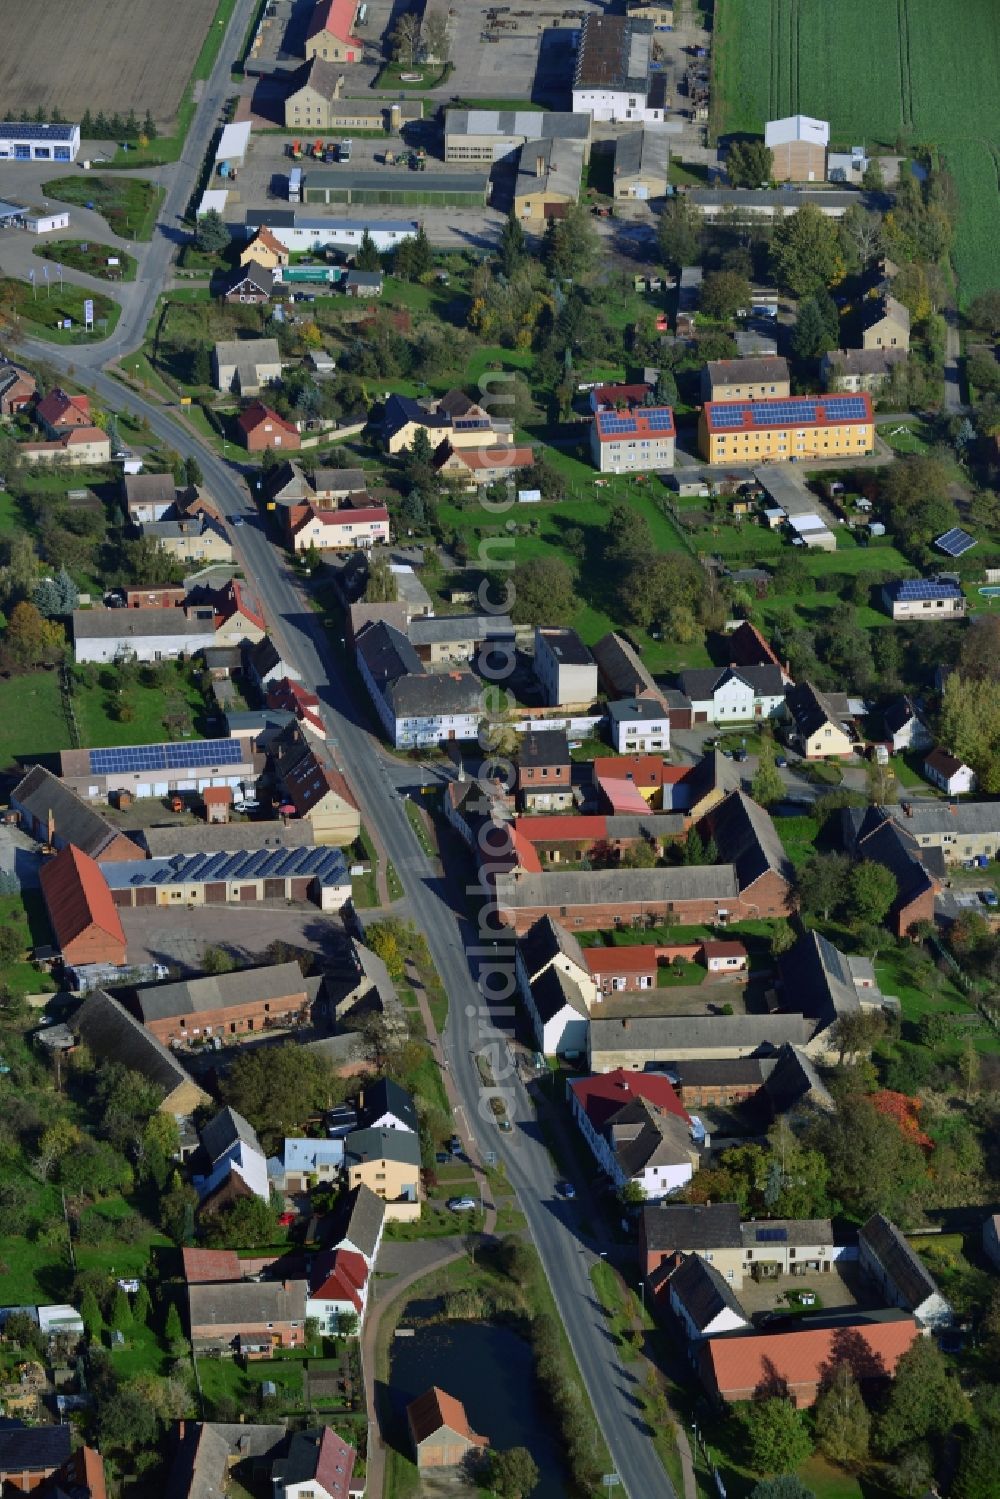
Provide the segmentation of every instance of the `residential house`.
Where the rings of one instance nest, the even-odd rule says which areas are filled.
[[[334,1336],[350,1325],[356,1335],[360,1328],[366,1307],[369,1281],[369,1268],[363,1256],[346,1248],[338,1248],[320,1253],[310,1264],[306,1314],[317,1321],[324,1336]],[[343,1149],[343,1142],[329,1142],[339,1144]]]
[[[330,1183],[338,1178],[343,1167],[344,1148],[343,1139],[307,1138],[285,1138],[281,1157],[269,1161],[269,1175],[289,1195],[308,1193],[314,1183]]]
[[[701,942],[700,956],[710,976],[723,977],[743,974],[747,972],[749,960],[747,951],[743,943],[737,940],[713,940]]]
[[[906,351],[902,348],[873,347],[861,349],[837,350],[826,353],[822,356],[820,368],[825,388],[829,392],[852,393],[863,392],[878,393],[888,385],[895,369],[906,361]]]
[[[900,938],[910,934],[913,928],[920,923],[934,920],[936,895],[940,887],[938,872],[928,866],[937,861],[937,850],[925,852],[906,822],[896,819],[897,808],[887,809],[873,805],[851,821],[851,830],[847,840],[848,848],[857,858],[877,862],[892,872],[896,882],[897,893],[884,922]]]
[[[201,1130],[201,1146],[210,1168],[207,1176],[194,1178],[194,1182],[199,1194],[199,1211],[202,1216],[209,1216],[242,1197],[256,1196],[267,1202],[271,1196],[265,1157],[255,1130],[244,1117],[228,1105],[212,1117]]]
[[[269,450],[297,451],[302,441],[296,426],[259,401],[255,401],[240,413],[235,423],[241,440],[249,452]]]
[[[367,625],[357,636],[356,647],[359,670],[390,741],[396,748],[476,739],[482,715],[483,683],[469,671],[427,672],[405,634],[382,622]]]
[[[567,207],[579,201],[583,171],[588,150],[583,140],[549,137],[528,139],[520,149],[513,194],[513,212],[521,222],[542,229],[548,221],[563,217]]]
[[[69,395],[59,387],[55,387],[35,405],[33,414],[36,422],[50,438],[61,437],[64,432],[73,428],[89,428],[94,425],[88,396],[82,395]]]
[[[883,711],[883,729],[893,754],[898,754],[906,750],[918,751],[928,747],[933,743],[933,736],[920,715],[912,699],[906,695],[895,700]]]
[[[364,494],[368,485],[363,469],[320,467],[307,474],[295,459],[285,459],[264,478],[264,497],[268,504],[293,507],[304,506],[315,509],[333,508],[357,494]]]
[[[572,766],[567,737],[564,730],[544,729],[529,729],[521,737],[517,752],[518,776],[518,793],[522,808],[528,812],[548,812],[568,809],[573,806]]]
[[[950,1325],[953,1318],[952,1307],[914,1249],[910,1246],[902,1232],[882,1214],[876,1213],[860,1229],[858,1237],[858,1254],[860,1267],[889,1304],[911,1313],[920,1328],[935,1329]]]
[[[384,284],[384,277],[381,271],[367,271],[351,268],[340,284],[344,292],[348,297],[358,298],[377,297],[382,295]]]
[[[779,669],[787,685],[792,682],[787,662],[782,662],[760,631],[748,620],[743,620],[725,638],[729,664],[739,668],[772,665]]]
[[[102,990],[96,989],[89,992],[69,1023],[74,1037],[84,1044],[95,1060],[112,1061],[143,1077],[161,1092],[159,1110],[177,1118],[188,1118],[200,1106],[210,1103],[209,1097],[187,1072],[177,1058],[160,1042],[117,1000]]]
[[[357,11],[356,0],[317,0],[307,27],[304,50],[307,60],[318,57],[326,61],[340,63],[362,62],[365,43],[352,33]]]
[[[264,693],[273,685],[284,680],[298,680],[298,673],[285,660],[270,637],[266,636],[245,646],[243,650],[243,658],[244,668],[250,680],[259,692]]]
[[[641,698],[662,699],[662,694],[651,674],[630,642],[619,633],[611,632],[600,639],[592,649],[598,668],[600,686],[610,700],[615,701]]]
[[[697,825],[704,839],[714,838],[721,861],[728,861],[734,866],[740,898],[744,908],[772,914],[789,914],[792,904],[793,869],[770,815],[741,790],[733,790],[710,809]]]
[[[83,1446],[76,1449],[62,1465],[43,1482],[36,1492],[38,1499],[106,1499],[107,1490],[103,1458],[95,1448]]]
[[[705,402],[699,421],[699,450],[707,462],[723,466],[738,463],[754,464],[839,458],[845,461],[874,451],[874,416],[869,395],[863,393],[852,397],[794,396],[781,400],[720,402]]]
[[[634,848],[649,846],[658,853],[666,841],[679,838],[686,830],[686,821],[680,814],[664,813],[654,814],[645,809],[642,814],[529,816],[503,823],[479,839],[485,861],[494,873],[502,867],[536,874],[552,866],[586,867],[590,860],[601,866],[617,860],[627,862],[624,856]]]
[[[321,846],[347,846],[359,836],[361,813],[341,771],[327,760],[325,748],[321,750],[296,723],[284,731],[272,745],[272,757],[275,779],[297,816],[309,821],[315,843]]]
[[[214,644],[221,646],[240,646],[244,640],[258,641],[265,636],[266,622],[261,601],[244,581],[234,578],[224,588],[214,595],[216,636]]]
[[[284,123],[287,130],[327,132],[333,128],[333,119],[344,78],[336,64],[316,54],[292,75],[288,92],[284,100]]]
[[[345,1139],[345,1165],[347,1185],[352,1189],[363,1183],[385,1202],[386,1221],[414,1221],[420,1218],[422,1195],[420,1179],[421,1161],[419,1136],[408,1131],[381,1127],[353,1131]]]
[[[206,514],[149,522],[143,525],[142,534],[178,563],[227,563],[233,561],[233,549],[225,525]]]
[[[269,685],[266,695],[266,704],[270,708],[289,713],[295,718],[304,731],[325,742],[327,730],[323,719],[319,697],[305,688],[301,682],[285,677]]]
[[[469,493],[494,483],[515,479],[519,471],[532,467],[534,461],[534,450],[529,446],[453,447],[449,439],[445,439],[434,454],[433,467],[440,477],[453,480]]]
[[[940,857],[945,866],[973,857],[995,858],[1000,850],[1000,802],[985,802],[945,804],[935,801],[915,801],[908,800],[884,809],[883,816],[892,819],[919,854],[928,849]]]
[[[677,1204],[660,1203],[643,1207],[639,1222],[639,1259],[641,1276],[657,1295],[666,1286],[669,1277],[692,1257],[697,1256],[714,1268],[726,1285],[741,1287],[743,1282],[743,1249],[739,1206],[733,1203]]]
[[[137,611],[121,609],[76,609],[72,617],[75,661],[80,662],[109,663],[125,657],[147,662],[188,657],[216,643],[215,614],[210,606],[186,609],[168,608]]]
[[[591,653],[574,630],[567,627],[560,628],[535,626],[533,671],[541,687],[546,705],[560,707],[575,705],[590,706],[597,694],[597,665]]]
[[[647,405],[654,388],[654,384],[646,382],[634,383],[609,383],[596,386],[589,391],[588,407],[592,414],[601,411],[620,411]]]
[[[974,769],[938,745],[925,758],[923,764],[923,773],[928,780],[950,796],[957,796],[971,793],[978,788],[978,781]]]
[[[391,1079],[383,1078],[365,1086],[358,1098],[357,1105],[360,1124],[364,1129],[387,1129],[402,1130],[414,1134],[419,1134],[419,1118],[412,1098],[401,1086]]]
[[[848,726],[849,708],[843,694],[824,693],[808,681],[790,687],[786,693],[785,702],[794,727],[794,736],[805,759],[820,759],[832,756],[851,756],[855,750],[855,743]]]
[[[150,522],[162,520],[175,509],[178,492],[172,473],[155,474],[151,473],[135,474],[123,474],[121,480],[122,503],[127,517],[134,525],[143,526]]]
[[[899,1360],[920,1334],[914,1319],[904,1313],[887,1311],[855,1314],[854,1320],[825,1327],[802,1327],[774,1333],[759,1332],[754,1335],[712,1338],[705,1343],[700,1363],[701,1379],[713,1400],[728,1403],[748,1401],[777,1387],[785,1390],[798,1408],[811,1406],[838,1363],[846,1363],[863,1388],[884,1384],[895,1372]]]
[[[132,860],[137,856],[136,844],[117,827],[80,797],[72,787],[41,765],[34,765],[10,793],[10,809],[17,813],[20,827],[32,837],[58,851],[72,845],[88,856],[102,863]]]
[[[406,630],[406,634],[420,661],[429,666],[472,661],[483,651],[487,656],[493,648],[514,652],[514,627],[508,615],[500,614],[481,614],[477,615],[435,615],[411,620]]]
[[[839,1045],[827,1034],[840,1018],[864,1011],[887,1013],[896,1008],[880,991],[871,961],[860,955],[843,953],[817,931],[810,931],[801,936],[791,949],[780,958],[778,966],[785,1009],[804,1014],[818,1024],[811,1050],[818,1054],[822,1047],[829,1048],[829,1060],[837,1060]]]
[[[681,672],[678,679],[680,691],[690,700],[692,723],[734,723],[781,717],[784,713],[786,685],[780,668],[773,665],[693,669]]]
[[[437,1387],[433,1387],[408,1405],[406,1410],[407,1422],[417,1467],[421,1470],[458,1466],[471,1454],[479,1454],[490,1445],[488,1439],[471,1430],[462,1402]]]
[[[275,283],[273,271],[251,260],[238,265],[224,275],[218,286],[218,294],[226,303],[257,305],[269,303],[273,294]]]
[[[362,1182],[338,1197],[327,1232],[327,1237],[332,1248],[342,1248],[361,1255],[370,1271],[374,1266],[382,1239],[386,1217],[385,1200]]]
[[[362,1499],[365,1485],[363,1478],[355,1476],[356,1452],[331,1425],[295,1432],[290,1437],[287,1454],[272,1463],[271,1478],[273,1499]]]
[[[659,949],[653,944],[630,944],[621,946],[598,946],[581,949],[587,968],[597,987],[599,1000],[621,994],[649,993],[656,990],[659,967]]]
[[[216,389],[224,392],[235,391],[246,397],[255,397],[265,385],[280,381],[283,366],[277,340],[272,338],[224,341],[216,343],[213,350],[213,378]]]
[[[644,472],[658,472],[673,468],[674,462],[676,431],[672,409],[668,406],[643,406],[619,410],[597,411],[591,419],[590,444],[592,461],[601,473]]]
[[[34,399],[37,391],[37,383],[34,377],[29,371],[7,362],[0,370],[0,415],[10,417],[18,414],[28,408]]]
[[[43,863],[40,872],[40,886],[55,946],[68,966],[92,964],[123,966],[126,961],[126,940],[121,921],[106,880],[98,864],[80,849],[71,844]]]
[[[879,349],[897,349],[904,353],[910,350],[910,311],[898,300],[887,294],[871,300],[865,304],[862,310],[862,348],[866,350]]]
[[[715,1267],[699,1254],[693,1254],[684,1258],[667,1282],[666,1288],[670,1307],[680,1323],[689,1345],[696,1344],[720,1334],[742,1331],[750,1326],[749,1318],[727,1282]]]
[[[717,402],[765,401],[771,399],[788,399],[791,394],[789,367],[786,358],[767,356],[709,361],[703,369],[701,384],[703,400]]]
[[[16,451],[23,461],[32,464],[39,464],[63,462],[72,467],[90,467],[109,463],[111,456],[110,442],[106,434],[96,426],[70,427],[57,438],[49,441],[19,443]]]
[[[802,115],[796,115],[765,122],[764,144],[772,151],[772,179],[777,182],[825,182],[827,178],[827,155],[830,137],[829,122]]]
[[[303,978],[298,962],[283,963],[137,988],[135,1000],[138,1015],[150,1032],[167,1045],[190,1042],[214,1036],[238,1036],[302,1023],[310,1013],[315,987]]]
[[[249,1281],[241,1280],[210,1284],[194,1283],[187,1286],[189,1329],[192,1345],[196,1354],[234,1355],[248,1359],[272,1357],[276,1349],[302,1348],[305,1341],[307,1282],[303,1279]]]
[[[390,521],[388,509],[381,503],[363,503],[367,496],[355,496],[335,508],[290,508],[285,512],[286,526],[293,552],[301,554],[314,548],[321,552],[365,550],[376,544],[388,544],[390,537]]]
[[[670,712],[661,698],[630,698],[608,703],[607,708],[612,744],[616,751],[623,754],[664,752],[670,749]]]
[[[446,439],[453,448],[494,448],[504,445],[513,445],[513,429],[509,422],[494,421],[485,409],[459,390],[451,390],[441,398],[422,401],[393,394],[385,403],[383,430],[388,452],[394,454],[411,447],[418,430],[425,431],[435,449]]]
[[[584,1138],[601,1167],[618,1188],[631,1179],[643,1187],[648,1197],[655,1200],[682,1188],[698,1168],[698,1153],[691,1139],[691,1122],[667,1077],[661,1073],[632,1073],[618,1068],[611,1072],[569,1081],[568,1094],[572,1114]]]
[[[615,143],[613,186],[613,196],[617,201],[628,200],[646,201],[664,197],[668,191],[670,154],[669,137],[664,129],[646,128],[619,135]]]
[[[572,108],[575,113],[589,113],[595,121],[622,122],[629,121],[645,125],[662,123],[665,117],[666,91],[664,74],[651,70],[653,31],[652,21],[595,13],[585,17],[581,27],[572,88]]]
[[[255,264],[271,271],[289,264],[289,251],[272,233],[266,226],[261,226],[253,235],[248,245],[240,252],[239,261],[242,266]]]
[[[960,584],[948,579],[917,579],[903,579],[883,586],[882,592],[883,604],[894,621],[949,621],[966,617],[967,601]]]
[[[36,1491],[71,1460],[72,1430],[69,1424],[44,1425],[29,1427],[11,1421],[0,1427],[0,1491],[6,1494],[20,1494]]]
[[[166,1499],[213,1499],[224,1494],[229,1487],[231,1470],[237,1465],[266,1466],[281,1452],[287,1439],[286,1424],[261,1425],[250,1423],[226,1424],[185,1421],[178,1424],[176,1453],[171,1466],[165,1491]]]
[[[518,941],[515,948],[515,973],[521,997],[531,1018],[540,1050],[547,1055],[581,1052],[586,1047],[587,1015],[597,995],[584,950],[575,937],[549,915],[543,915]]]

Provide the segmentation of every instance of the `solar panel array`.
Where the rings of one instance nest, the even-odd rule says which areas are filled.
[[[847,395],[812,400],[798,399],[712,403],[711,424],[716,429],[738,428],[745,425],[748,415],[753,426],[793,426],[804,423],[866,421],[868,417],[867,401],[862,397]]]
[[[951,529],[936,539],[934,544],[941,550],[951,557],[956,558],[961,556],[977,544],[977,540],[961,528],[957,527]]]
[[[668,407],[650,407],[631,411],[614,411],[600,412],[598,418],[600,431],[604,434],[615,435],[637,435],[640,431],[640,418],[642,423],[641,430],[653,433],[671,433],[674,426],[672,409]]]
[[[755,1233],[756,1243],[782,1243],[787,1242],[787,1229],[783,1227],[771,1227],[769,1228],[758,1228]]]
[[[241,764],[245,761],[246,751],[242,741],[235,738],[96,749],[90,751],[90,770],[92,774],[104,775],[126,772],[159,772]]]
[[[898,587],[897,597],[906,601],[926,600],[953,597],[962,591],[955,584],[926,579],[909,579],[902,582]]]
[[[129,882],[132,886],[219,882],[229,883],[242,880],[317,878],[322,885],[346,878],[346,867],[343,855],[339,850],[325,847],[300,847],[291,849],[271,849],[177,855],[165,861],[149,861],[149,867],[136,870]]]

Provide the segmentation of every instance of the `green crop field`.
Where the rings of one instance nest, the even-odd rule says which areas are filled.
[[[996,283],[993,249],[1000,231],[1000,124],[1000,9],[993,0],[964,0],[959,18],[938,0],[809,0],[716,0],[714,132],[761,132],[766,119],[800,112],[830,121],[833,141],[840,146],[859,144],[892,148],[901,132],[907,140],[937,145],[956,180],[962,207],[956,258],[963,302]]]

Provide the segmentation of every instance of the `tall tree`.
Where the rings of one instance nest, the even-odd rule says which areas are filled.
[[[510,278],[525,260],[527,254],[523,226],[512,208],[502,228],[498,247],[499,268],[505,277]]]
[[[773,168],[773,153],[763,140],[748,140],[734,143],[729,149],[725,162],[727,176],[733,187],[756,188],[767,186],[771,179]]]
[[[212,208],[198,218],[194,236],[196,247],[204,253],[218,253],[228,248],[231,240],[230,232],[220,213]]]
[[[579,600],[575,594],[573,574],[567,564],[557,556],[528,558],[517,564],[510,575],[510,583],[514,598],[509,613],[515,623],[533,623],[566,624],[579,608]]]
[[[523,1447],[516,1447],[505,1450],[491,1449],[490,1454],[488,1480],[491,1491],[502,1499],[522,1499],[533,1491],[539,1480],[539,1469],[529,1451]]]
[[[759,804],[766,807],[780,800],[785,795],[785,786],[776,764],[774,740],[769,735],[761,738],[758,765],[751,782],[751,796]]]
[[[968,1401],[957,1378],[951,1371],[944,1356],[932,1338],[918,1338],[899,1361],[885,1410],[877,1424],[877,1440],[879,1448],[885,1455],[894,1455],[928,1437],[953,1430],[969,1416]]]
[[[898,882],[892,871],[885,866],[872,860],[863,860],[851,870],[849,882],[849,901],[854,920],[860,923],[878,923],[883,921],[898,893]]]
[[[751,1464],[756,1472],[766,1474],[781,1473],[795,1468],[812,1453],[812,1442],[802,1416],[786,1397],[773,1396],[751,1402],[740,1411],[740,1417],[744,1426]]]
[[[845,856],[837,853],[818,852],[814,854],[796,871],[795,888],[799,909],[807,914],[821,915],[825,921],[845,897],[849,864]]]
[[[702,216],[685,196],[676,195],[667,199],[661,213],[657,234],[659,250],[664,263],[679,270],[698,261],[700,254],[704,229]]]
[[[550,274],[554,279],[578,278],[591,271],[597,259],[600,244],[585,203],[577,203],[569,206],[563,219],[550,220],[543,246],[543,258]]]
[[[366,226],[363,233],[355,259],[355,265],[358,270],[371,272],[379,270],[381,265],[380,255],[370,232]]]
[[[390,36],[393,58],[410,69],[414,62],[420,38],[420,21],[414,12],[404,12],[399,18]]]
[[[731,320],[741,309],[749,309],[751,302],[751,288],[749,280],[744,276],[732,270],[721,270],[708,273],[703,280],[701,299],[701,309],[708,316],[723,321]]]
[[[775,228],[771,246],[772,265],[778,282],[799,296],[808,295],[839,280],[845,270],[836,227],[815,204],[806,204],[789,216],[781,220]]]
[[[831,333],[815,296],[802,298],[799,304],[796,320],[791,336],[792,350],[799,359],[815,358],[839,346],[836,329]]]
[[[845,1467],[856,1467],[863,1463],[868,1455],[871,1420],[857,1381],[848,1364],[841,1364],[836,1369],[817,1401],[814,1412],[815,1430],[819,1448],[828,1459]]]

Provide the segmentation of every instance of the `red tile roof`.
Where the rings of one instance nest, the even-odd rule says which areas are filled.
[[[269,685],[266,700],[269,707],[294,713],[299,722],[306,721],[320,732],[325,734],[325,727],[321,715],[319,698],[300,683],[286,677]]]
[[[646,383],[637,383],[633,384],[609,384],[596,387],[592,393],[592,399],[599,408],[611,408],[621,404],[628,406],[640,405],[653,387]]]
[[[614,1113],[637,1097],[643,1098],[658,1108],[689,1123],[689,1118],[669,1080],[661,1074],[635,1072],[623,1069],[617,1069],[611,1072],[571,1081],[570,1086],[579,1105],[583,1109],[594,1128],[599,1130]]]
[[[206,787],[201,794],[206,806],[216,805],[225,806],[231,805],[234,799],[232,788],[228,787]]]
[[[275,236],[267,226],[260,226],[254,236],[252,244],[260,244],[276,254],[282,256],[288,256],[287,248]]]
[[[418,1444],[445,1426],[474,1445],[487,1446],[488,1439],[473,1432],[469,1425],[463,1403],[437,1387],[433,1387],[407,1406],[407,1415],[414,1441]]]
[[[40,882],[56,945],[63,950],[93,927],[105,934],[113,946],[120,946],[121,954],[117,961],[124,961],[126,945],[124,930],[108,884],[97,863],[73,844],[69,844],[41,866]]]
[[[741,941],[735,940],[724,941],[720,940],[711,940],[702,942],[702,951],[706,960],[713,958],[747,956],[747,949]]]
[[[637,438],[656,439],[660,440],[675,436],[675,424],[671,408],[662,406],[648,407],[631,407],[623,412],[612,410],[598,411],[593,418],[599,442],[618,442]],[[631,418],[630,429],[623,432],[620,428],[619,418]],[[664,412],[669,418],[668,424],[663,421]]]
[[[356,1456],[355,1450],[330,1426],[325,1426],[320,1440],[314,1476],[316,1483],[324,1489],[331,1499],[348,1499]]]
[[[362,1255],[350,1250],[336,1249],[331,1253],[320,1255],[313,1268],[310,1284],[310,1299],[351,1303],[360,1317],[363,1309],[362,1293],[368,1280],[368,1267]]]
[[[289,797],[299,816],[304,816],[329,793],[337,794],[349,807],[356,808],[356,803],[342,774],[334,769],[320,763],[314,754],[308,754],[283,774]]]
[[[615,779],[632,781],[636,786],[656,787],[678,784],[692,767],[672,765],[661,756],[633,754],[633,755],[599,757],[593,762],[595,777],[600,776],[601,780]]]
[[[244,434],[248,435],[266,422],[298,437],[298,431],[294,424],[284,419],[261,401],[255,401],[242,411],[237,419],[237,425]]]
[[[216,615],[216,621],[219,626],[238,612],[262,629],[266,631],[266,622],[259,599],[239,580],[233,579],[226,589]]]
[[[602,946],[583,949],[588,968],[596,978],[611,975],[641,974],[656,970],[658,963],[656,946],[651,944],[642,945]]]
[[[518,833],[533,844],[582,841],[591,842],[606,838],[607,821],[604,815],[589,815],[547,816],[543,815],[518,818],[515,823]]]
[[[843,398],[835,396],[802,396],[760,401],[706,402],[703,409],[707,429],[725,435],[748,431],[815,428],[864,425],[873,423],[874,417],[870,398],[866,393],[851,397],[862,402],[864,413],[860,418],[847,419],[829,414],[829,404]],[[735,409],[741,412],[741,420],[734,425],[732,417],[727,415],[722,425],[716,425],[716,412],[732,413]]]
[[[39,420],[53,427],[91,425],[89,398],[83,395],[70,396],[60,388],[55,388],[36,405],[35,411]]]
[[[210,1250],[185,1247],[182,1251],[182,1265],[186,1282],[190,1284],[206,1284],[228,1282],[242,1279],[242,1269],[240,1259],[234,1250]]]
[[[321,0],[314,8],[307,32],[307,38],[312,38],[324,32],[343,42],[350,42],[360,47],[364,44],[351,33],[357,8],[356,0]]]
[[[338,527],[360,523],[388,522],[389,516],[387,508],[383,505],[377,505],[366,507],[344,506],[335,510],[312,507],[303,515],[301,521],[292,528],[297,532],[308,520],[315,519],[325,526]]]
[[[508,467],[512,469],[530,466],[534,461],[534,452],[530,446],[497,446],[468,449],[453,449],[451,455],[458,459],[470,470]]]
[[[859,1379],[892,1376],[900,1359],[920,1334],[913,1316],[901,1315],[881,1320],[831,1328],[795,1329],[779,1333],[708,1339],[706,1347],[709,1368],[722,1397],[743,1398],[745,1393],[783,1381],[790,1387],[817,1385],[829,1368],[841,1361],[848,1363]]]

